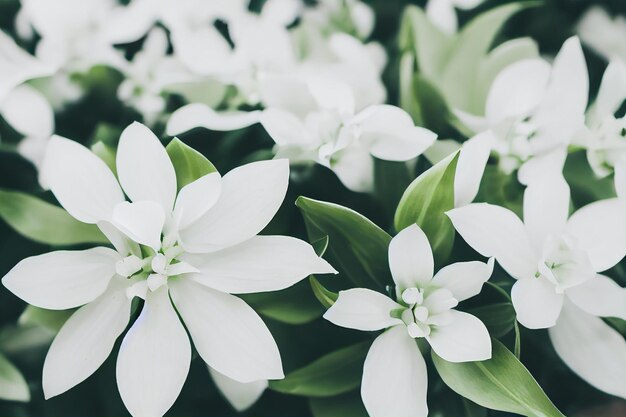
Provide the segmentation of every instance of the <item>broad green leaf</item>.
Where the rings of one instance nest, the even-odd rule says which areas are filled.
[[[501,303],[491,304],[475,308],[468,311],[471,314],[479,318],[485,325],[489,331],[490,335],[497,338],[501,337],[509,333],[514,328],[516,321],[516,313],[511,303],[507,302],[503,302]]]
[[[175,138],[167,145],[166,150],[174,166],[177,179],[177,186],[179,190],[188,184],[206,175],[217,171],[214,165],[200,153],[179,140],[178,138]]]
[[[454,391],[477,404],[490,409],[518,414],[529,417],[565,417],[553,404],[524,365],[498,340],[492,338],[493,354],[491,359],[480,362],[452,363],[442,359],[433,351],[431,355],[436,368],[444,382]]]
[[[312,290],[314,295],[321,304],[327,309],[331,307],[336,301],[339,295],[325,288],[314,276],[310,276],[309,279]]]
[[[69,318],[75,311],[75,309],[67,310],[48,310],[29,305],[26,308],[19,318],[18,323],[21,325],[33,325],[42,326],[54,332],[57,333]]]
[[[287,289],[275,292],[250,294],[240,296],[259,313],[264,316],[280,322],[296,325],[310,322],[320,317],[325,311],[313,294],[309,285],[305,280]]]
[[[329,240],[328,253],[332,259],[332,263],[358,287],[371,288],[384,288],[387,284],[392,282],[389,270],[387,250],[392,237],[368,219],[353,210],[334,204],[315,200],[303,197],[299,197],[296,202],[304,217],[310,241],[315,241],[327,235]]]
[[[300,395],[312,397],[329,397],[345,393],[355,389],[359,386],[361,381],[363,364],[370,346],[370,342],[365,342],[344,348],[326,355],[304,367],[290,373],[282,380],[270,381],[270,388],[276,391],[288,394]]]
[[[312,413],[314,417],[368,417],[368,414],[358,393],[350,393],[334,397],[326,398],[312,398],[309,402]]]
[[[407,189],[402,197],[395,214],[395,227],[398,232],[413,224],[417,224],[423,229],[428,238],[437,262],[442,263],[448,256],[451,250],[454,239],[454,229],[445,212],[454,208],[454,179],[459,152],[455,152],[420,175]]]
[[[15,401],[28,402],[30,399],[30,394],[28,385],[21,373],[4,355],[0,354],[0,399]]]
[[[32,240],[42,243],[57,246],[64,246],[88,243],[109,243],[105,237],[95,225],[82,223],[70,216],[64,209],[33,196],[20,192],[0,190],[0,216],[5,222],[22,235]]]

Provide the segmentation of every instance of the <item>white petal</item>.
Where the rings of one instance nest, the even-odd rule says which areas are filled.
[[[517,281],[514,285],[511,292],[512,301],[517,315],[517,319],[521,324],[530,329],[548,328],[554,326],[558,318],[562,308],[564,295],[556,292],[555,286],[543,277],[533,278],[523,278]]]
[[[451,0],[429,0],[426,6],[426,12],[430,21],[436,25],[439,29],[447,34],[452,34],[456,33],[458,26],[457,16]]]
[[[576,238],[580,249],[586,251],[590,261],[597,273],[606,270],[617,264],[626,255],[626,219],[624,215],[624,208],[617,199],[609,199],[595,202],[581,208],[572,215],[567,224],[567,232]]]
[[[234,294],[274,291],[288,288],[311,274],[319,274],[336,273],[332,266],[322,258],[317,255],[310,244],[299,239],[283,236],[256,236],[240,244],[212,253],[185,257],[181,258],[200,270],[200,274],[192,276],[194,280],[219,291]]]
[[[165,214],[161,205],[152,201],[142,201],[134,203],[122,202],[115,207],[112,220],[114,225],[121,231],[134,241],[140,244],[148,246],[157,251],[161,248],[161,235],[165,222]]]
[[[400,231],[391,241],[389,247],[389,264],[393,279],[398,289],[403,290],[407,288],[417,287],[421,288],[430,282],[433,277],[434,267],[434,262],[432,250],[427,237],[420,227],[414,224]]]
[[[71,140],[53,135],[47,147],[41,174],[44,183],[48,185],[61,205],[75,218],[86,223],[96,223],[102,220],[110,220],[114,207],[120,202],[124,201],[124,196],[115,176],[104,162],[85,147]]]
[[[483,203],[475,203],[464,207],[451,210],[446,213],[451,220],[456,230],[468,244],[483,256],[494,257],[510,275],[517,279],[534,275],[538,259],[534,252],[522,221],[510,210],[494,205]]]
[[[541,182],[547,177],[561,176],[568,152],[566,145],[560,145],[553,149],[547,152],[536,155],[522,164],[519,168],[518,173],[518,181],[524,185],[529,185],[535,182]]]
[[[205,104],[199,103],[193,103],[184,106],[174,112],[170,118],[167,125],[167,134],[171,136],[177,135],[191,130],[200,127],[216,131],[228,131],[240,129],[247,127],[259,122],[261,115],[261,111],[252,111],[248,112],[242,111],[217,112]]]
[[[240,299],[232,295],[219,292],[188,280],[180,280],[170,283],[172,298],[191,335],[198,353],[208,365],[224,375],[243,383],[253,382],[262,379],[280,379],[284,377],[280,356],[277,345],[265,324],[253,309]]]
[[[364,364],[361,391],[361,395],[368,414],[372,417],[425,417],[429,414],[426,399],[428,381],[426,365],[415,340],[409,337],[404,326],[395,326],[376,338],[369,351]]]
[[[214,382],[220,392],[237,411],[242,412],[251,407],[262,395],[268,387],[268,380],[262,380],[246,383],[242,383],[234,380],[216,371],[208,366],[209,371]]]
[[[394,318],[390,315],[392,310],[404,308],[387,296],[372,290],[360,288],[354,288],[348,290],[340,291],[339,296],[335,303],[330,307],[324,315],[325,319],[338,326],[366,331],[373,331],[385,329],[394,325],[403,324],[400,319]]]
[[[82,307],[71,316],[63,326],[55,338],[47,354],[43,369],[43,387],[46,400],[47,399],[63,393],[83,381],[99,368],[112,351],[116,340],[125,329],[129,321],[130,315],[131,301],[126,295],[126,279],[116,278],[111,283],[107,291],[94,301]]]
[[[125,193],[132,201],[137,202],[146,200],[158,203],[162,206],[165,213],[169,214],[173,208],[177,190],[176,181],[176,175],[171,161],[165,149],[157,137],[145,126],[135,121],[123,131],[120,137],[116,160],[118,176]]]
[[[374,185],[374,160],[366,146],[350,146],[342,151],[338,155],[339,159],[333,162],[331,168],[345,187],[354,192],[372,192]]]
[[[268,224],[279,208],[286,194],[289,176],[289,164],[287,160],[274,160],[250,163],[234,169],[226,174],[222,179],[222,191],[216,204],[196,222],[180,235],[187,250],[194,252],[214,251],[223,247],[235,245],[249,239],[257,234]]]
[[[295,144],[306,144],[308,136],[306,128],[301,120],[292,113],[288,111],[279,109],[268,109],[262,112],[260,119],[260,123],[277,145],[285,146]]]
[[[602,121],[606,116],[613,116],[623,103],[626,96],[626,64],[620,60],[614,59],[608,65],[603,75],[601,83],[593,108],[593,115],[598,121]]]
[[[328,110],[333,110],[343,114],[353,115],[355,106],[353,92],[348,84],[329,78],[316,78],[307,81],[307,83],[310,93],[316,101],[320,108]]]
[[[478,193],[483,174],[489,158],[494,138],[491,131],[486,131],[475,136],[465,142],[461,148],[457,164],[454,183],[455,207],[460,207],[468,204],[472,202]]]
[[[214,26],[210,25],[203,27],[190,28],[180,25],[172,33],[171,39],[176,55],[192,72],[203,75],[209,75],[221,72],[226,72],[231,65],[232,57],[232,51],[228,42],[219,32]]]
[[[187,227],[208,211],[218,200],[221,193],[221,177],[219,173],[213,172],[198,179],[182,188],[178,194],[175,205],[174,212],[174,217],[179,223],[178,225],[181,230]]]
[[[5,120],[18,132],[26,136],[44,137],[46,139],[52,135],[54,130],[54,115],[51,105],[41,93],[28,85],[24,84],[12,90],[0,103],[0,112]]]
[[[545,240],[549,235],[560,236],[563,232],[568,218],[570,201],[570,188],[561,174],[554,176],[545,176],[541,181],[537,181],[529,185],[526,189],[524,195],[524,223],[535,248],[542,248]]]
[[[623,288],[610,278],[600,274],[597,274],[591,279],[580,285],[569,288],[566,292],[567,297],[579,308],[589,314],[602,317],[617,317],[626,320],[626,289]]]
[[[176,400],[187,377],[191,360],[191,346],[188,336],[173,307],[169,298],[166,286],[148,294],[142,312],[123,340],[118,357],[116,371],[118,388],[125,406],[134,417],[152,417],[163,416]]]
[[[626,342],[622,336],[599,318],[587,314],[578,309],[570,303],[566,303],[556,326],[549,330],[549,334],[555,349],[563,361],[577,374],[589,383],[598,389],[613,395],[626,399]]]
[[[479,294],[484,283],[489,280],[493,271],[494,261],[491,257],[487,263],[475,261],[455,263],[447,266],[438,271],[432,281],[433,285],[450,290],[456,300],[461,301],[465,300]]]
[[[115,274],[115,264],[122,257],[116,252],[103,246],[81,251],[57,251],[27,258],[18,263],[2,280],[3,285],[16,295],[28,303],[41,308],[59,310],[77,307],[93,301],[105,291],[111,279]]]
[[[491,339],[488,331],[482,321],[470,314],[454,310],[449,311],[451,319],[450,323],[442,326],[434,326],[430,334],[427,339],[434,351],[443,359],[450,362],[458,362],[481,361],[486,360],[491,358],[492,351],[491,346]]]

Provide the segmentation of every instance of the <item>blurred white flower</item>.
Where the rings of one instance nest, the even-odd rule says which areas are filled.
[[[598,6],[593,6],[583,16],[577,27],[577,31],[582,41],[594,50],[598,54],[603,57],[608,61],[615,59],[619,59],[626,64],[626,45],[623,40],[626,38],[626,17],[618,15],[611,17],[606,10]]]
[[[283,377],[280,355],[274,339],[260,317],[241,299],[231,294],[271,291],[287,288],[312,273],[335,273],[334,269],[314,252],[309,244],[295,238],[279,236],[256,236],[268,223],[281,205],[287,189],[289,170],[287,160],[258,162],[237,168],[222,177],[217,173],[207,174],[177,191],[176,173],[165,149],[153,133],[143,125],[134,123],[121,134],[116,160],[118,180],[102,160],[78,143],[54,136],[48,147],[43,169],[44,179],[62,206],[79,221],[100,226],[117,250],[101,247],[79,251],[59,251],[24,259],[3,278],[3,285],[32,305],[49,309],[66,309],[79,307],[56,336],[44,363],[43,383],[46,399],[61,394],[90,376],[109,355],[117,338],[128,325],[133,296],[145,299],[141,313],[124,338],[117,361],[117,381],[121,396],[130,413],[136,417],[162,416],[177,398],[188,373],[191,357],[191,345],[180,315],[201,357],[212,369],[237,382],[248,383]]]
[[[483,2],[485,0],[429,0],[425,8],[428,18],[442,31],[448,34],[453,34],[457,32],[458,28],[458,20],[456,14],[455,8],[466,10],[474,8]]]
[[[626,367],[618,364],[626,362],[626,341],[598,317],[618,317],[626,320],[626,291],[609,278],[598,273],[615,266],[626,255],[626,216],[618,198],[591,203],[569,216],[570,189],[562,176],[547,176],[527,187],[524,197],[524,223],[513,212],[505,208],[485,203],[473,204],[447,212],[457,231],[468,244],[484,256],[493,256],[510,275],[517,280],[512,289],[512,300],[520,323],[531,329],[548,328],[558,353],[571,368],[591,384],[603,391],[626,398]]]
[[[450,362],[482,361],[491,358],[491,342],[488,331],[482,322],[474,316],[454,309],[459,302],[477,295],[492,273],[493,259],[486,264],[481,262],[460,262],[442,268],[434,277],[434,262],[431,248],[425,233],[416,225],[411,225],[393,238],[389,247],[389,263],[395,287],[397,301],[373,290],[359,288],[341,291],[335,304],[325,313],[324,318],[339,326],[366,331],[387,330],[375,339],[369,351],[364,365],[361,389],[362,398],[369,415],[373,417],[426,417],[428,413],[426,398],[428,377],[425,363],[415,339],[425,338],[437,355]]]

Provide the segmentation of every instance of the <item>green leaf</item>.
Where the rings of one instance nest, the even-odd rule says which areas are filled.
[[[314,276],[310,276],[309,281],[314,295],[321,304],[327,309],[331,307],[336,301],[339,295],[325,288]]]
[[[90,243],[110,243],[95,225],[82,223],[70,216],[64,209],[30,195],[20,192],[0,190],[0,217],[10,226],[20,234],[32,240],[42,243],[57,246],[63,246]]]
[[[326,398],[312,398],[309,402],[312,413],[314,417],[368,417],[368,414],[358,393],[350,393],[334,397]]]
[[[479,318],[484,323],[492,337],[499,338],[509,333],[514,328],[516,321],[516,313],[511,303],[507,302],[500,303],[492,304],[474,308],[467,312]]]
[[[414,92],[415,62],[413,54],[410,52],[405,52],[400,59],[399,70],[399,103],[400,107],[410,114],[413,120],[416,125],[422,126],[423,122],[420,105]]]
[[[331,263],[335,266],[351,280],[355,286],[367,288],[384,288],[387,283],[392,283],[388,263],[388,246],[392,237],[368,219],[353,210],[334,204],[315,200],[303,197],[299,197],[296,202],[304,217],[310,241],[315,241],[325,236],[329,237],[328,253],[332,259]]]
[[[28,385],[21,373],[4,355],[0,354],[0,399],[15,401],[28,402],[30,399],[30,394]]]
[[[326,355],[304,367],[290,373],[282,380],[270,381],[270,388],[281,393],[300,395],[314,397],[329,397],[345,393],[355,389],[359,386],[361,381],[363,364],[371,343],[368,341],[344,348]]]
[[[75,309],[65,310],[48,310],[29,305],[26,308],[19,318],[18,323],[21,325],[31,325],[42,326],[56,333],[57,333],[69,318],[75,311]]]
[[[178,191],[186,185],[206,175],[217,171],[214,165],[200,153],[184,143],[177,138],[175,138],[167,145],[166,150],[174,166],[176,174]]]
[[[302,281],[297,284],[284,290],[268,293],[261,293],[241,295],[241,297],[259,313],[264,316],[280,322],[295,325],[308,323],[320,317],[325,311],[311,291],[309,284],[305,281]]]
[[[329,241],[329,240],[328,236],[323,236],[323,237],[312,242],[310,243],[313,247],[316,254],[320,257],[324,255],[328,247]]]
[[[402,197],[395,214],[395,227],[398,232],[413,224],[419,225],[427,235],[437,262],[442,263],[448,256],[451,250],[454,239],[454,229],[450,221],[444,213],[454,208],[454,179],[459,152],[455,152],[420,175],[407,189]]]
[[[388,161],[374,159],[374,182],[375,192],[378,198],[382,203],[387,212],[393,214],[405,190],[411,182],[412,178],[406,162]]]
[[[518,414],[530,417],[565,417],[562,413],[557,409],[522,363],[501,343],[497,339],[492,339],[493,349],[492,359],[480,362],[452,363],[442,359],[432,350],[431,355],[436,368],[444,382],[454,391],[477,404],[490,409]]]

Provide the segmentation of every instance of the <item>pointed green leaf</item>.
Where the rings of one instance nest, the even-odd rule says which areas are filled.
[[[177,138],[175,138],[167,145],[166,150],[174,166],[177,179],[177,186],[179,190],[188,184],[206,175],[217,171],[214,165],[200,153],[184,143]]]
[[[493,354],[491,359],[480,362],[454,363],[448,362],[441,358],[433,351],[431,355],[436,368],[444,382],[454,391],[477,404],[490,409],[518,414],[529,417],[565,417],[553,404],[524,365],[498,340],[492,338]]]
[[[327,289],[313,276],[310,276],[309,279],[312,290],[314,295],[321,304],[327,309],[331,307],[335,303],[338,298],[338,294]]]
[[[499,338],[509,333],[514,328],[516,321],[516,313],[511,303],[507,302],[502,302],[478,307],[467,311],[478,318],[484,323],[492,337]]]
[[[12,364],[9,361],[4,355],[0,354],[0,399],[15,401],[28,402],[30,399],[30,394],[28,385],[19,370]]]

